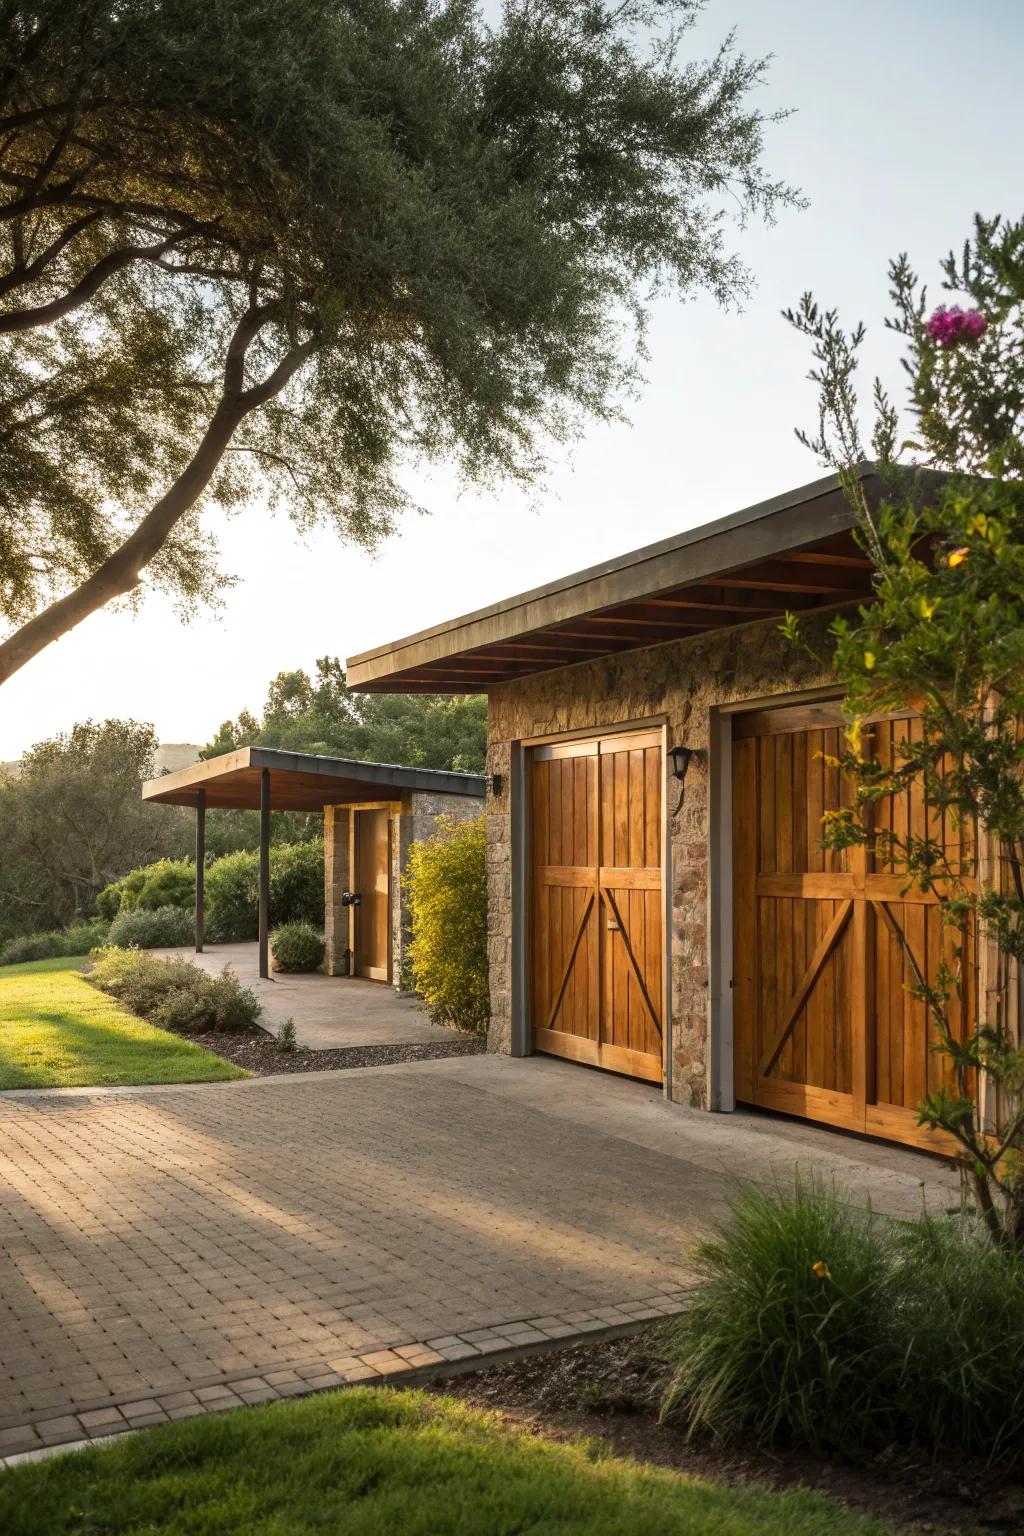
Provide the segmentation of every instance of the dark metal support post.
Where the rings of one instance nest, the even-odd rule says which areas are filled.
[[[195,952],[202,953],[204,945],[205,910],[204,901],[205,867],[205,830],[206,790],[201,788],[197,790],[196,813],[195,868]]]
[[[260,805],[259,886],[258,938],[259,942],[259,976],[263,978],[269,977],[269,916],[270,882],[269,852],[270,838],[270,770],[265,768],[261,772]]]

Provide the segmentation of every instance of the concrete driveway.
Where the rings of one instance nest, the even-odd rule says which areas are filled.
[[[330,977],[319,973],[301,974],[273,973],[267,979],[259,976],[258,947],[254,942],[208,946],[198,955],[191,947],[152,951],[159,957],[184,958],[212,975],[229,968],[243,985],[254,990],[263,1008],[259,1023],[275,1034],[286,1018],[294,1019],[297,1043],[305,1049],[318,1050],[398,1044],[446,1045],[460,1039],[451,1029],[432,1024],[417,998],[409,994],[398,994],[390,984],[357,977]]]
[[[753,1115],[705,1116],[666,1105],[655,1089],[551,1060],[469,1057],[354,1071],[189,1086],[23,1092],[0,1097],[0,1458],[83,1437],[356,1380],[369,1380],[624,1327],[679,1308],[688,1281],[687,1252],[721,1209],[733,1175],[790,1178],[797,1163],[837,1177],[881,1210],[910,1216],[920,1210],[922,1188],[936,1206],[950,1203],[953,1181],[942,1165],[924,1157]]]

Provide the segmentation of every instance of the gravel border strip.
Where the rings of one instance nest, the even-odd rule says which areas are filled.
[[[486,1037],[454,1033],[452,1039],[425,1043],[396,1043],[342,1047],[318,1050],[299,1047],[291,1051],[281,1051],[273,1036],[261,1031],[259,1036],[229,1035],[217,1032],[191,1033],[182,1037],[257,1076],[344,1070],[481,1054],[486,1052]]]

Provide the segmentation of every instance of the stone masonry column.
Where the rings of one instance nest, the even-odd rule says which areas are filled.
[[[345,973],[345,953],[349,946],[349,910],[341,905],[341,893],[349,886],[349,842],[350,810],[344,806],[326,806],[324,810],[325,876],[325,968],[328,975],[340,975]]]

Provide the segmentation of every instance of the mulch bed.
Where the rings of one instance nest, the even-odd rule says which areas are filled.
[[[449,1057],[480,1054],[487,1048],[483,1037],[453,1033],[451,1040],[425,1044],[397,1044],[347,1047],[327,1050],[282,1050],[273,1036],[258,1028],[246,1034],[227,1034],[215,1031],[187,1034],[189,1040],[257,1076],[360,1068]]]
[[[657,1410],[667,1375],[654,1329],[630,1337],[541,1353],[498,1367],[432,1382],[430,1390],[465,1399],[553,1439],[601,1438],[616,1454],[710,1480],[731,1483],[757,1483],[781,1489],[804,1485],[921,1536],[987,1536],[1024,1531],[1024,1483],[980,1462],[947,1457],[937,1464],[926,1455],[894,1449],[865,1461],[832,1459],[800,1451],[765,1451],[752,1447],[722,1447],[704,1436],[687,1441],[685,1423],[659,1424]]]

